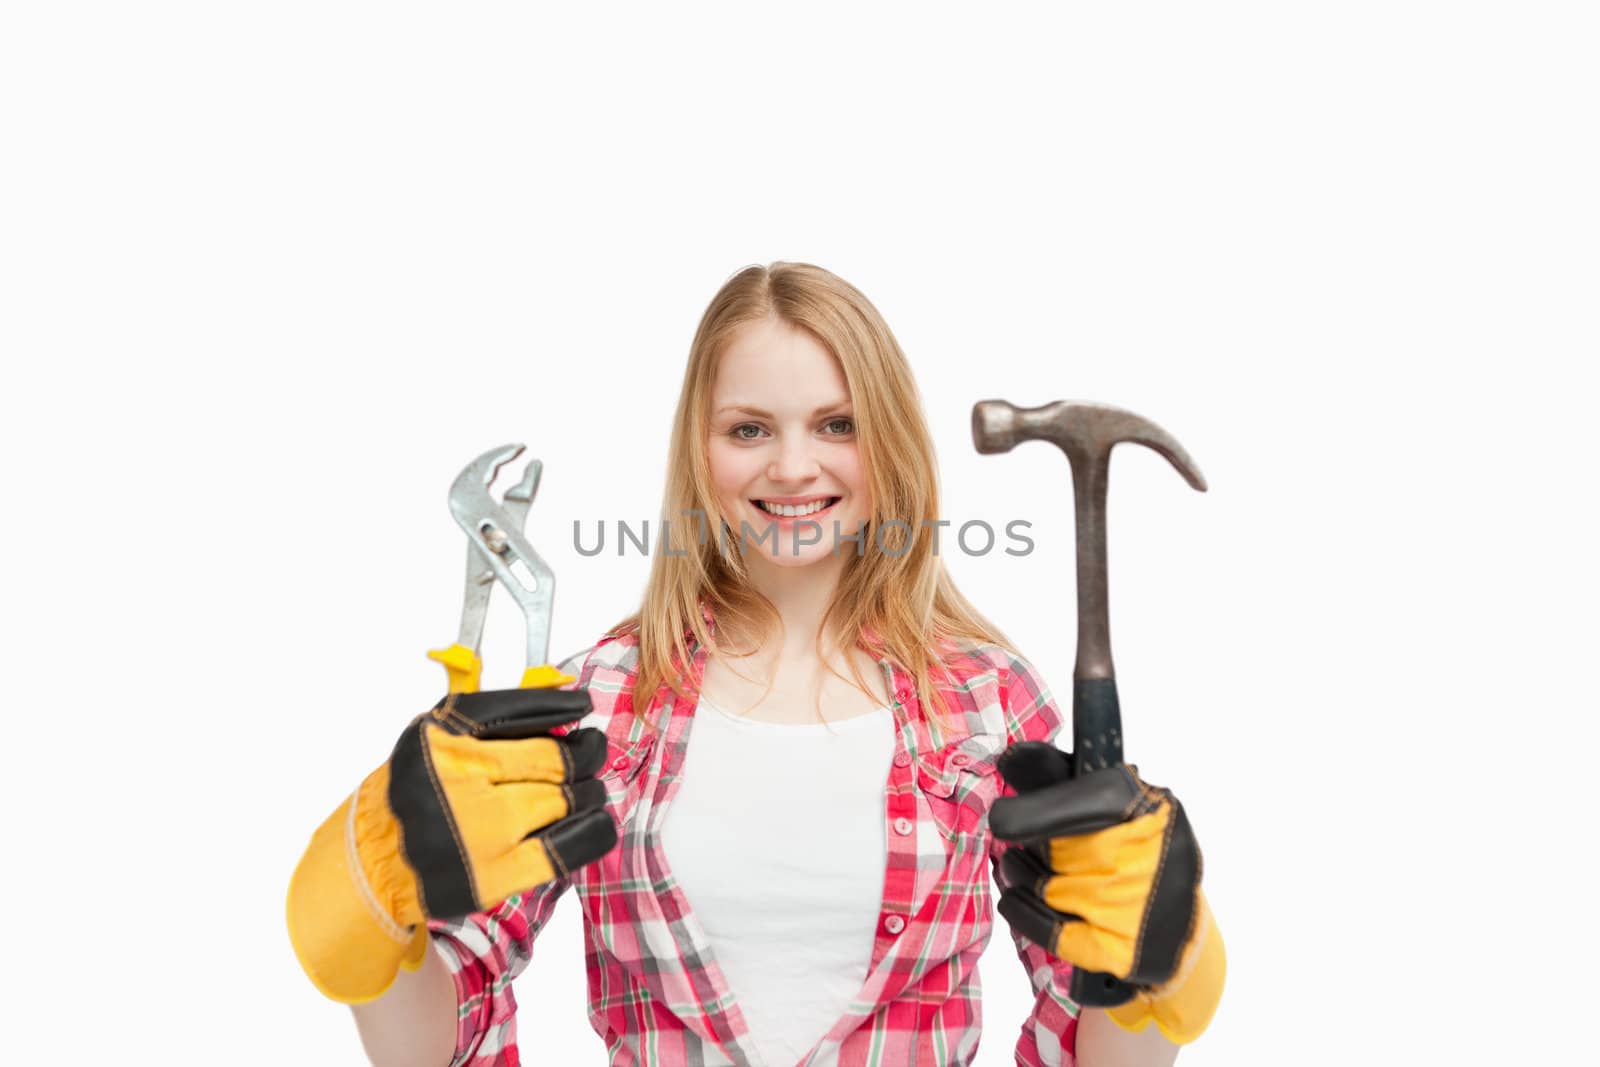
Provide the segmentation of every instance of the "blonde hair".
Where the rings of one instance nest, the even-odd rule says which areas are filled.
[[[944,718],[945,701],[934,698],[933,672],[949,678],[939,654],[963,639],[1015,649],[957,590],[922,523],[939,519],[939,486],[933,445],[910,367],[892,332],[872,303],[850,283],[811,263],[781,262],[741,269],[722,286],[702,316],[691,346],[672,430],[662,518],[672,520],[662,549],[655,552],[640,609],[608,631],[606,638],[637,634],[639,649],[633,708],[641,718],[662,684],[687,700],[698,680],[684,677],[691,661],[684,634],[689,633],[713,656],[723,655],[700,610],[702,600],[712,613],[718,634],[772,635],[782,628],[775,606],[750,584],[737,537],[725,541],[720,527],[728,522],[713,491],[707,452],[711,392],[718,361],[730,338],[744,325],[774,317],[811,333],[840,363],[852,398],[858,448],[874,508],[863,536],[864,556],[844,549],[847,562],[818,634],[819,657],[824,630],[844,649],[859,647],[899,664],[914,680],[919,703]],[[695,514],[708,518],[703,525],[688,521]]]

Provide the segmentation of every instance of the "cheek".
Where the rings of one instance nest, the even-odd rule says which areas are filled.
[[[871,502],[867,500],[868,492],[864,469],[858,448],[852,446],[840,455],[834,466],[834,473],[843,484],[857,499],[858,504],[865,505]]]
[[[707,457],[713,486],[719,495],[725,498],[741,496],[744,489],[759,472],[760,464],[750,449],[742,449],[714,439],[708,444]]]

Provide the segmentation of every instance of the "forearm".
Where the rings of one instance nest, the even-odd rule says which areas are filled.
[[[412,973],[402,968],[390,989],[379,999],[351,1007],[364,1048],[373,1067],[446,1067],[454,1055],[457,1032],[457,998],[451,974],[440,955],[430,946],[419,969]]]
[[[1179,1046],[1166,1039],[1155,1025],[1148,1025],[1136,1032],[1127,1031],[1120,1026],[1102,1009],[1084,1008],[1079,1015],[1076,1042],[1076,1054],[1079,1067],[1168,1067],[1176,1061]]]

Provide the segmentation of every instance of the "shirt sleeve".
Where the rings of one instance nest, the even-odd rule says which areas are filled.
[[[1075,1063],[1075,1041],[1079,1007],[1069,996],[1072,966],[1016,933],[1003,919],[1036,994],[1033,1009],[1023,1026],[1015,1051],[1017,1063],[1029,1067],[1049,1067]],[[1013,657],[1001,676],[1001,696],[1006,715],[1008,742],[1045,741],[1061,746],[1060,729],[1064,717],[1042,678],[1028,661]],[[997,893],[1001,890],[999,859],[1010,844],[991,837],[991,862]],[[1001,779],[998,797],[1011,796],[1016,793]]]
[[[558,900],[572,885],[571,877],[563,877],[506,899],[499,906],[455,920],[427,920],[433,946],[446,964],[454,982],[457,1008],[457,1045],[449,1067],[506,1067],[516,1064],[516,1003],[511,983],[527,967],[535,939],[549,921]],[[558,665],[561,672],[577,676],[591,650],[584,650]],[[582,682],[562,688],[580,688]]]
[[[496,908],[450,921],[428,920],[433,946],[445,962],[455,985],[457,1009],[457,1041],[450,1067],[498,1067],[514,1063],[506,1051],[515,1047],[515,1001],[511,981],[526,968],[536,936],[547,924],[558,899],[572,885],[568,878],[561,878],[526,893],[513,895]]]

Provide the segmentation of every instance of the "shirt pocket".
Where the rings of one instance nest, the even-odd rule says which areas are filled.
[[[629,833],[630,821],[646,779],[642,773],[652,754],[658,735],[653,733],[648,736],[631,742],[618,742],[608,736],[606,761],[594,776],[606,789],[606,808],[618,828],[619,844],[604,855],[578,868],[573,874],[584,901],[584,911],[591,917],[604,914],[603,905],[605,894],[621,880],[625,843]]]
[[[618,742],[608,737],[606,762],[596,776],[606,787],[610,803],[615,807],[640,783],[641,772],[648,762],[659,735],[652,733],[647,736],[632,742]]]
[[[974,834],[986,830],[988,813],[999,792],[1001,782],[995,764],[1005,745],[1005,738],[996,735],[976,734],[948,744],[919,759],[917,765],[917,783],[926,800],[933,819],[943,834],[949,837]]]

